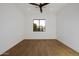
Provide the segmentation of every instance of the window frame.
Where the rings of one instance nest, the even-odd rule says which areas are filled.
[[[44,20],[45,21],[45,26],[44,25],[45,28],[44,31],[42,31],[40,30],[40,31],[35,31],[33,30],[34,28],[32,27],[33,29],[32,28],[33,32],[46,32],[46,19],[33,19],[33,23],[32,24],[34,24],[34,20],[39,20],[39,25],[40,25],[40,20]],[[32,26],[33,26],[33,25]],[[39,28],[40,28],[40,27]]]

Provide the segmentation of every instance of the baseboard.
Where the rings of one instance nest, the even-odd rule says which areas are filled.
[[[28,38],[24,39],[25,40],[58,40],[56,38],[54,39],[26,39]]]
[[[0,52],[0,57],[3,53],[5,52]]]
[[[24,37],[24,39],[56,39],[56,37],[49,37],[43,38],[45,37],[41,38],[43,37],[38,38],[30,37]]]
[[[24,39],[20,41],[11,47],[9,48],[5,51],[1,53],[0,52],[0,56],[5,53],[9,50],[11,49],[21,42],[25,40],[57,40],[55,39]]]
[[[5,51],[1,52],[0,51],[0,55],[4,54],[4,53],[15,46],[19,43],[23,41],[24,40],[57,40],[55,39],[24,39],[22,40],[21,40],[9,48]]]
[[[10,49],[12,48],[22,41],[24,40],[21,40],[19,41],[7,49],[5,51],[1,52],[0,51],[0,56]]]
[[[67,44],[60,40],[60,38],[57,38],[57,42],[58,41],[62,44],[69,48],[73,51],[79,54],[79,52],[74,49],[71,47],[67,45]]]

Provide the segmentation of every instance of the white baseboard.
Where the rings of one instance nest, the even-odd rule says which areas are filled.
[[[27,37],[23,38],[26,39],[56,39],[56,37],[52,37],[44,38],[39,38]]]
[[[1,51],[0,50],[0,55],[1,55],[6,52],[6,51],[10,49],[22,41],[24,39],[21,39],[19,40],[12,45],[11,44],[8,48]]]
[[[61,38],[57,36],[57,40],[64,44],[73,50],[79,53],[79,51],[72,47],[68,44],[66,43],[68,42],[66,42]]]

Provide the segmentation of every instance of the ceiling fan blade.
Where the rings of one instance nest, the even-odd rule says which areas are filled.
[[[40,7],[40,11],[42,14],[42,7]]]
[[[40,6],[44,6],[50,4],[48,3],[44,3]]]
[[[40,6],[38,4],[34,3],[29,3],[29,4],[37,6]]]

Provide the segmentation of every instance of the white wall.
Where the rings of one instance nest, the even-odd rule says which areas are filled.
[[[49,12],[47,13],[48,12],[44,13],[41,14],[38,10],[36,11],[32,10],[28,12],[27,10],[24,11],[20,9],[19,8],[17,5],[18,4],[0,4],[0,54],[4,53],[6,51],[21,41],[21,40],[26,39],[56,39],[56,16],[50,12],[49,14]],[[39,18],[44,19],[46,19],[46,32],[33,32],[33,28],[32,27],[33,23],[33,19],[41,19]],[[21,4],[20,7],[22,6]]]
[[[42,12],[41,14],[39,10],[36,11],[32,9],[32,11],[31,11],[26,14],[25,23],[25,28],[24,26],[25,30],[25,39],[56,39],[56,17],[52,12],[51,14],[48,10],[47,12],[43,10],[43,14]],[[33,19],[46,19],[46,32],[33,32],[33,25],[32,27],[33,23]]]
[[[60,11],[59,12],[57,15],[56,20],[57,18],[56,22],[57,20],[57,39],[59,40],[68,46],[75,50],[79,52],[79,4],[67,4],[67,6],[66,6]]]
[[[0,4],[0,54],[1,54],[7,50],[12,47],[16,44],[22,40],[23,40],[24,32],[24,20],[23,22],[24,18],[22,14],[15,6],[16,5],[8,4]]]

